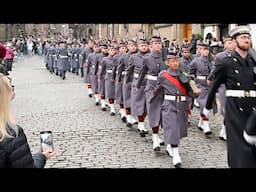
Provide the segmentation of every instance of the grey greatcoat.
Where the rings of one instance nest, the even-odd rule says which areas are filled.
[[[98,61],[97,57],[99,53],[93,52],[88,55],[88,62],[89,70],[91,71],[89,71],[92,87],[94,93],[98,93],[98,79],[97,75],[98,67]]]
[[[61,65],[60,55],[61,49],[59,46],[57,49],[57,68],[58,72],[60,72],[62,67],[61,68],[62,63]]]
[[[91,83],[90,81],[89,66],[87,65],[88,55],[93,52],[93,49],[87,47],[82,53],[83,55],[83,60],[84,76],[84,82],[87,83]]]
[[[218,87],[219,99],[221,106],[221,113],[224,117],[225,115],[225,106],[226,98],[225,93],[226,87],[225,89],[225,84],[221,84],[219,88]],[[226,56],[230,54],[229,52],[225,51],[222,52],[217,54],[215,60],[218,59],[216,60],[221,60],[226,57]],[[216,62],[214,62],[214,65],[210,74],[208,78],[209,80],[213,81],[214,77],[214,75],[216,68]],[[218,62],[217,64],[219,64]]]
[[[161,125],[164,131],[164,143],[169,144],[178,145],[180,138],[187,136],[188,128],[188,108],[187,97],[185,97],[179,89],[167,79],[163,75],[163,71],[161,71],[158,77],[156,90],[155,90],[150,98],[151,102],[158,98],[161,102],[158,103],[160,106],[156,108],[161,108]],[[168,100],[164,97],[167,96],[182,96],[186,98],[185,101]],[[175,71],[171,69],[168,69],[165,71],[177,79],[178,79],[179,71]]]
[[[53,48],[52,54],[53,64],[53,70],[56,70],[57,68],[57,48]]]
[[[120,64],[120,60],[122,56],[121,54],[118,54],[114,56],[114,61],[115,65],[112,72],[112,79],[116,80],[115,81],[115,100],[117,104],[123,104],[123,82],[124,74],[125,72],[120,70],[121,65]],[[120,71],[120,74],[119,72]]]
[[[209,60],[208,57],[201,56],[192,60],[192,61],[189,65],[189,73],[195,76],[196,78],[196,83],[198,88],[201,89],[201,93],[200,94],[197,98],[197,102],[198,101],[201,113],[203,112],[203,108],[205,107],[209,89],[209,87],[207,84],[208,75],[210,74],[212,68],[212,64]],[[213,112],[216,113],[217,111],[217,106],[215,101],[214,99],[213,108]]]
[[[123,91],[122,89],[123,95],[123,99],[124,107],[127,108],[131,108],[131,83],[133,82],[126,81],[128,82],[123,81]],[[126,71],[128,67],[129,63],[129,59],[132,54],[135,54],[130,52],[129,52],[125,54],[120,58],[120,63],[118,69],[119,79],[120,77],[120,73],[121,75],[123,71],[125,73],[124,75],[124,79],[127,77],[125,77],[127,72]]]
[[[79,68],[79,48],[73,48],[72,55],[72,71],[77,72],[78,72]]]
[[[97,74],[98,80],[98,93],[103,96],[105,96],[105,81],[104,77],[105,79],[106,69],[106,62],[103,60],[108,56],[102,53],[100,53],[97,58],[98,66],[98,70]]]
[[[243,132],[249,117],[256,109],[256,98],[254,94],[246,91],[256,91],[256,63],[249,54],[244,60],[235,50],[223,58],[215,60],[216,65],[216,69],[214,75],[214,80],[210,89],[206,105],[206,109],[211,109],[211,105],[214,99],[216,91],[221,84],[225,83],[226,89],[226,95],[228,91],[240,90],[244,93],[242,97],[230,95],[226,97],[225,114],[225,118],[227,138],[228,165],[232,168],[256,168],[255,146],[252,146],[247,143],[243,137]]]
[[[105,91],[106,97],[110,99],[114,99],[115,97],[115,82],[116,81],[112,80],[112,70],[114,66],[114,56],[109,55],[105,58],[106,66],[105,83]]]
[[[60,48],[59,53],[59,58],[60,62],[59,69],[61,71],[67,71],[69,66],[68,59],[68,53],[67,48]]]
[[[142,68],[143,64],[143,58],[145,55],[144,53],[138,52],[137,54],[131,55],[128,68],[127,71],[127,77],[131,78],[132,82],[131,95],[131,114],[134,116],[146,115],[147,114],[146,105],[146,98],[144,90],[146,83],[146,79],[143,80],[140,89],[137,89],[136,86],[138,80],[139,74]]]
[[[149,124],[151,128],[159,126],[160,122],[160,115],[161,109],[159,104],[162,101],[158,99],[154,99],[151,103],[150,100],[150,96],[152,95],[157,83],[157,77],[159,73],[165,64],[162,60],[162,56],[161,52],[151,52],[150,54],[144,57],[143,61],[143,65],[139,75],[138,81],[136,87],[139,89],[144,89],[144,90],[146,97],[146,104],[149,121]],[[146,74],[147,76],[146,87],[141,87],[145,78]]]

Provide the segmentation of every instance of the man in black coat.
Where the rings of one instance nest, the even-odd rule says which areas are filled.
[[[250,30],[249,26],[238,26],[230,31],[229,34],[237,46],[231,53],[222,58],[215,61],[216,69],[214,75],[214,80],[211,88],[209,92],[207,102],[203,112],[207,117],[218,88],[222,83],[225,83],[226,89],[226,101],[225,110],[226,112],[225,117],[227,136],[228,165],[232,168],[243,168],[256,167],[256,159],[254,153],[254,146],[247,143],[243,136],[245,126],[250,115],[255,111],[256,105],[256,63],[248,52],[252,44]]]

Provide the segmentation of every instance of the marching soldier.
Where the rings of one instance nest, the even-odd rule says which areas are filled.
[[[56,45],[57,44],[53,43],[52,58],[52,66],[53,64],[52,69],[52,73],[56,73],[55,72],[57,69],[57,50]]]
[[[162,61],[162,57],[161,48],[162,48],[161,41],[160,37],[154,36],[153,36],[150,41],[151,47],[151,53],[144,57],[143,61],[143,65],[140,72],[136,86],[137,90],[144,89],[146,97],[146,105],[149,122],[150,127],[152,128],[152,132],[153,150],[156,151],[160,151],[160,144],[163,144],[162,140],[160,139],[158,134],[159,130],[160,120],[160,113],[161,109],[159,108],[159,104],[160,100],[154,99],[153,103],[152,101],[151,103],[149,99],[153,92],[156,87],[157,80],[157,76],[161,70],[162,66],[166,64]],[[145,78],[145,75],[147,78],[146,83],[146,87],[141,87],[143,82]]]
[[[117,52],[115,47],[113,46],[109,46],[108,49],[109,49],[109,53],[108,56],[103,59],[105,63],[106,67],[105,84],[105,94],[108,99],[110,110],[111,117],[112,116],[116,115],[115,114],[114,102],[115,96],[115,83],[112,79],[112,70],[114,66],[114,56],[116,53]]]
[[[62,66],[60,58],[61,53],[60,55],[61,51],[62,48],[61,47],[61,42],[58,42],[57,53],[57,68],[56,75],[62,76],[60,75],[62,75],[61,70],[62,67],[61,64]]]
[[[76,75],[78,75],[79,69],[79,58],[80,46],[81,45],[77,44],[73,51],[73,65],[72,72],[76,73]]]
[[[216,55],[216,57],[214,63],[213,68],[208,78],[208,80],[213,81],[215,69],[216,67],[216,61],[217,59],[217,64],[221,63],[218,61],[221,60],[231,53],[234,49],[235,48],[235,44],[232,39],[228,34],[223,40],[225,50],[222,52]],[[226,99],[225,92],[225,84],[221,84],[218,90],[219,95],[219,99],[221,106],[221,113],[223,117],[223,123],[219,134],[219,138],[222,140],[226,140],[226,136],[225,119],[225,103]]]
[[[204,134],[207,135],[211,134],[211,130],[209,126],[209,118],[202,114],[204,106],[205,107],[209,89],[209,85],[208,76],[210,72],[212,67],[212,63],[209,60],[209,56],[208,58],[209,52],[209,48],[207,44],[203,44],[202,47],[201,56],[194,59],[192,61],[189,66],[189,71],[190,75],[194,75],[196,78],[196,82],[198,87],[201,91],[200,95],[196,98],[199,104],[200,110],[200,117],[199,121],[198,126],[199,129],[204,131]],[[215,102],[214,104],[214,113],[218,112],[217,111],[217,107]]]
[[[152,101],[156,98],[156,94],[161,101],[159,104],[158,108],[161,108],[161,124],[163,128],[164,134],[164,141],[166,145],[166,150],[169,156],[173,157],[173,165],[177,168],[181,167],[181,160],[178,149],[179,141],[182,138],[187,136],[188,128],[188,95],[192,96],[192,90],[189,85],[189,81],[187,80],[186,84],[180,80],[181,72],[179,69],[179,59],[176,51],[167,55],[167,65],[169,65],[169,69],[161,71],[158,77],[157,82],[157,86],[152,95],[150,99]]]
[[[61,46],[59,54],[60,63],[60,67],[59,69],[61,72],[61,76],[63,80],[66,78],[66,71],[67,71],[69,66],[68,59],[68,52],[66,47],[66,43],[65,42],[61,42]]]
[[[72,68],[72,62],[73,64],[72,56],[72,52],[74,45],[72,44],[73,45],[69,44],[67,45],[68,57],[68,71],[71,72]]]
[[[145,136],[148,132],[149,131],[145,128],[145,124],[144,121],[147,114],[146,107],[146,97],[144,91],[144,90],[146,83],[146,79],[143,80],[141,85],[141,89],[137,90],[136,87],[140,71],[143,65],[143,58],[148,52],[148,43],[145,39],[140,39],[138,42],[138,53],[131,55],[129,63],[129,66],[127,70],[127,76],[131,76],[133,79],[132,78],[131,98],[131,113],[132,115],[137,117],[139,122],[138,123],[138,129],[142,137],[146,137]]]
[[[105,44],[104,43],[101,47],[101,52],[98,56],[97,58],[98,68],[97,77],[98,75],[98,92],[100,95],[101,109],[104,111],[106,111],[105,91],[105,79],[104,79],[106,71],[106,67],[103,62],[103,58],[107,57],[108,55],[108,46]]]
[[[68,48],[68,58],[70,66],[71,72],[74,73],[74,56],[73,56],[75,48],[75,45],[72,43],[70,48]]]
[[[208,116],[209,110],[211,109],[215,94],[219,86],[224,83],[226,87],[226,100],[225,117],[227,136],[227,145],[228,165],[232,168],[243,168],[256,167],[256,160],[254,151],[256,147],[247,143],[243,136],[248,119],[255,109],[256,103],[256,63],[252,56],[248,52],[252,44],[250,29],[248,26],[237,26],[228,33],[236,44],[236,48],[232,52],[221,59],[216,60],[216,69],[214,75],[214,80],[210,90],[205,108],[203,112],[205,116]]]
[[[119,73],[118,82],[122,81],[121,80],[121,75],[123,71],[125,73],[124,76],[123,87],[122,87],[124,107],[125,107],[126,113],[127,126],[130,127],[134,124],[136,123],[136,119],[131,115],[131,82],[126,82],[125,84],[126,69],[128,68],[129,63],[129,59],[131,55],[136,53],[137,51],[136,42],[132,40],[129,40],[127,45],[128,49],[128,53],[124,54],[120,59],[120,63],[118,67],[118,75]]]
[[[192,60],[191,55],[189,49],[189,47],[182,47],[182,56],[179,60],[179,67],[182,72],[184,72],[188,73],[189,69],[189,64],[190,64]]]
[[[84,76],[84,82],[87,83],[88,93],[89,97],[92,97],[93,93],[91,84],[89,70],[89,66],[87,65],[88,55],[93,52],[94,41],[93,40],[89,40],[88,42],[88,46],[83,53],[83,60]]]
[[[89,70],[91,81],[93,91],[95,99],[95,104],[98,105],[99,105],[100,101],[100,98],[98,92],[98,79],[97,75],[98,67],[98,60],[97,58],[100,51],[100,48],[98,44],[94,44],[94,49],[93,47],[94,52],[89,54],[88,56],[88,60]]]
[[[189,49],[189,47],[187,46],[185,46],[181,48],[182,53],[182,57],[179,60],[179,67],[180,71],[184,72],[188,74],[189,72],[189,64],[191,63],[192,59]],[[189,96],[188,101],[190,109],[193,109],[194,98],[190,98]],[[191,115],[191,110],[189,113],[188,121],[190,124],[190,120],[192,113]]]
[[[115,65],[112,71],[112,79],[115,80],[115,99],[117,104],[119,104],[120,110],[121,120],[124,122],[126,122],[126,110],[124,109],[123,98],[123,94],[122,90],[123,84],[123,80],[125,72],[126,71],[122,71],[120,75],[118,72],[118,69],[120,61],[120,59],[122,56],[122,55],[126,54],[127,50],[126,44],[124,43],[120,43],[119,46],[119,54],[116,54],[114,57],[114,65]]]

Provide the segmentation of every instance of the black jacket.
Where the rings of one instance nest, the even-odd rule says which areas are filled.
[[[32,155],[25,135],[22,128],[18,126],[18,128],[19,132],[17,137],[11,138],[6,138],[1,142],[0,143],[0,168],[42,168],[45,166],[46,162],[46,157],[42,153],[38,153],[33,156]],[[14,135],[14,131],[8,126],[7,127],[8,133],[12,135]]]
[[[0,73],[4,74],[5,75],[9,75],[9,74],[5,66],[1,61],[0,63]]]

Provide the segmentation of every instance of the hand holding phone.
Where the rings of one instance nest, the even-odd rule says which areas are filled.
[[[50,131],[41,131],[40,134],[41,149],[43,153],[44,152],[48,151],[52,152],[54,151],[53,146],[53,139],[52,132]]]

